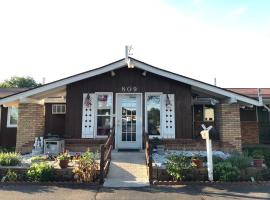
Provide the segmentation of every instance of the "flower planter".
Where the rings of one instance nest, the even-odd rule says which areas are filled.
[[[202,168],[203,166],[203,161],[199,159],[192,159],[192,163],[197,167],[195,168]]]
[[[69,160],[59,160],[59,165],[61,169],[63,169],[68,167]]]
[[[262,166],[264,159],[253,159],[254,168],[255,167],[262,167]]]

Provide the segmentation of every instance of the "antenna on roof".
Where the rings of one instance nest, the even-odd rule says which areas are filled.
[[[128,68],[134,68],[134,65],[131,61],[129,57],[131,55],[133,55],[133,53],[131,52],[133,49],[132,45],[126,45],[125,48],[125,60],[128,66]]]
[[[214,83],[215,87],[217,85],[217,81],[215,76],[214,78]]]

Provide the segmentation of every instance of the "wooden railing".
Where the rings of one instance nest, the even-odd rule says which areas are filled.
[[[149,183],[152,184],[152,169],[153,171],[152,164],[152,151],[150,146],[149,137],[148,133],[144,132],[144,136],[145,148],[145,153],[146,163],[148,170]]]
[[[115,134],[115,130],[113,129],[115,128],[111,129],[110,135],[109,135],[107,140],[106,140],[105,144],[101,144],[100,147],[100,179],[100,184],[103,184],[106,177],[108,173],[111,160],[111,153],[113,149]]]

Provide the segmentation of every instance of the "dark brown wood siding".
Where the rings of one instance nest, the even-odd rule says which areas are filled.
[[[7,118],[8,108],[6,107],[2,107],[1,112],[1,116],[0,133],[0,146],[5,147],[15,147],[16,145],[16,139],[17,129],[16,127],[12,127],[8,128],[7,125]]]
[[[122,93],[122,87],[128,86],[137,88],[137,93],[154,92],[162,92],[166,94],[170,93],[175,94],[176,118],[176,138],[192,138],[192,118],[191,95],[191,89],[189,85],[184,84],[147,72],[146,76],[142,75],[142,70],[135,68],[131,70],[126,67],[115,71],[116,75],[112,77],[110,72],[74,83],[67,86],[67,92],[66,103],[67,107],[66,120],[66,132],[65,137],[70,138],[81,138],[81,129],[82,107],[82,97],[83,93],[106,92],[114,92],[114,106],[115,104],[115,93]],[[144,94],[143,96],[143,109],[144,107]]]
[[[45,135],[48,135],[48,133],[55,135],[63,136],[65,132],[65,114],[52,114],[52,103],[46,103],[45,106]]]

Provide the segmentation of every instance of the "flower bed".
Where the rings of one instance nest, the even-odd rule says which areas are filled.
[[[31,154],[20,156],[19,154],[18,158],[19,162],[10,162],[12,163],[16,163],[15,166],[9,166],[6,164],[0,166],[0,178],[1,182],[28,181],[36,182],[59,181],[61,182],[66,181],[89,182],[94,182],[98,181],[99,175],[99,163],[98,156],[91,152],[86,152],[82,154],[67,153],[54,157],[45,155],[33,156]],[[68,164],[65,169],[61,169],[59,165],[59,161],[65,158]],[[3,156],[5,162],[1,163],[7,163],[6,161],[15,156],[7,154]],[[76,178],[79,171],[81,177],[87,177],[87,179],[81,178],[80,179]],[[88,164],[82,167],[81,162]],[[93,169],[92,164],[94,167]]]
[[[208,179],[207,165],[206,156],[206,152],[200,151],[166,151],[168,152],[156,153],[152,153],[153,160],[153,164],[152,175],[153,183],[158,183],[163,182],[166,184],[178,184],[183,181],[207,181]],[[227,182],[236,181],[270,181],[270,171],[265,165],[262,167],[254,167],[252,158],[244,155],[230,154],[220,152],[213,152],[214,174],[214,180],[217,181]],[[193,166],[193,163],[197,163],[193,159],[199,160],[199,159],[203,160],[203,165],[197,166]]]

